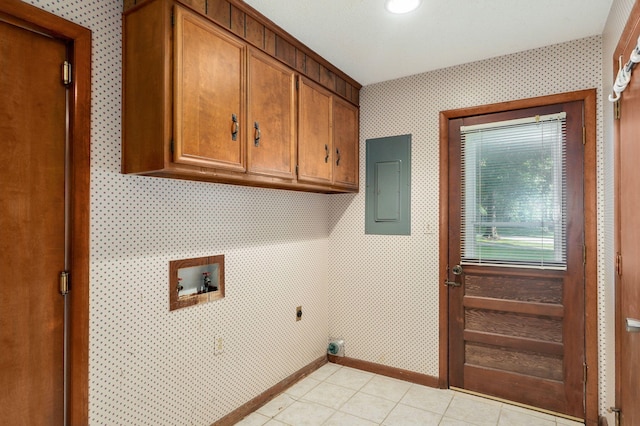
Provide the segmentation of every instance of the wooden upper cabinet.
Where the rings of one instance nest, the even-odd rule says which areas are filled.
[[[245,118],[243,97],[244,93],[246,45],[213,25],[207,20],[177,5],[174,17],[174,77],[174,138],[174,161],[178,163],[240,171],[245,171],[245,133],[242,127]]]
[[[357,190],[359,183],[359,125],[358,108],[345,101],[318,85],[301,76],[299,85],[298,102],[299,113],[298,162],[299,167],[298,176],[298,181],[326,184],[348,190]]]
[[[342,92],[326,88],[323,83],[303,74],[332,67],[309,51],[302,51],[297,41],[247,6],[239,3],[230,8],[196,8],[194,2],[175,0],[147,0],[126,8],[123,27],[123,112],[122,173],[329,193],[358,191],[358,107],[341,97],[355,102],[360,86],[332,72]],[[269,39],[277,42],[273,53]],[[299,78],[301,87],[295,87]]]
[[[331,128],[332,116],[332,96],[330,92],[307,79],[301,77],[299,81],[298,100],[298,180],[304,182],[310,182],[330,185],[332,181],[333,148],[332,141],[333,137]]]
[[[296,135],[296,92],[295,85],[296,77],[293,71],[274,59],[255,49],[249,49],[248,72],[247,132],[248,136],[248,173],[272,176],[288,179],[295,179]]]
[[[332,111],[333,121],[333,185],[337,187],[348,189],[357,190],[359,185],[359,113],[358,108],[334,95]]]

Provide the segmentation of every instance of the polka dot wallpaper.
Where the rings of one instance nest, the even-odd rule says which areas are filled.
[[[89,416],[91,425],[209,425],[326,353],[328,330],[327,282],[328,204],[326,195],[124,175],[120,174],[122,1],[105,0],[32,0],[28,2],[92,29],[91,218]],[[170,312],[168,288],[169,260],[225,254],[226,297],[222,300]],[[223,353],[214,355],[214,339],[223,338]],[[303,306],[303,320],[295,322],[296,306]]]
[[[24,0],[87,27],[93,31],[91,181],[90,355],[89,412],[91,425],[209,425],[324,354],[328,336],[345,338],[347,356],[436,376],[438,372],[438,111],[602,86],[602,42],[599,36],[367,86],[361,91],[361,185],[364,189],[365,139],[412,133],[412,236],[364,235],[364,194],[321,195],[134,176],[120,175],[122,2],[111,0]],[[217,254],[225,254],[226,296],[223,300],[170,312],[168,297],[168,261]],[[598,208],[603,206],[602,161],[602,95],[598,91]],[[214,356],[214,339],[223,337],[224,352]],[[303,321],[295,322],[295,307],[303,305]],[[603,262],[602,235],[599,231],[599,267]],[[604,218],[598,216],[599,230]]]
[[[360,187],[365,189],[365,139],[405,134],[412,134],[411,216],[411,236],[381,236],[364,234],[364,220],[365,190],[356,195],[336,195],[330,197],[329,218],[329,335],[345,339],[346,356],[438,377],[438,372],[439,222],[439,111],[475,106],[591,88],[598,88],[597,134],[598,178],[597,202],[600,212],[603,206],[602,99],[602,37],[592,37],[575,41],[426,73],[364,87],[361,92]],[[598,231],[599,294],[604,302],[602,215],[598,215]]]

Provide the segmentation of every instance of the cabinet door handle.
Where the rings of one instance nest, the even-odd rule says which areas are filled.
[[[341,158],[340,153],[338,147],[336,150],[337,159],[336,160],[336,165],[339,166],[339,163]]]
[[[232,114],[232,133],[231,131],[232,140],[235,141],[237,140],[237,137],[239,129],[239,123],[236,114]]]
[[[326,155],[324,160],[326,164],[327,162],[328,164],[329,154],[329,149],[327,144],[325,144],[324,147],[325,147],[325,151]]]
[[[257,148],[258,147],[260,143],[261,133],[260,129],[259,124],[258,122],[254,122],[255,133],[254,136],[254,144]]]

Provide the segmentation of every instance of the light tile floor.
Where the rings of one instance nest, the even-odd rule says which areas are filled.
[[[578,426],[582,424],[569,420],[503,403],[449,390],[441,390],[410,383],[334,364],[328,363],[294,385],[236,424],[243,426],[278,426],[282,425],[301,426],[368,426],[383,425],[388,426],[423,425],[458,426]]]

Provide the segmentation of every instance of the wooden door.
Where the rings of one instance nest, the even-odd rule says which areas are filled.
[[[0,230],[0,274],[3,278],[0,288],[0,402],[3,424],[20,425],[63,425],[63,331],[64,299],[59,292],[58,276],[65,268],[65,145],[66,89],[61,80],[61,66],[67,55],[67,47],[64,42],[0,21],[0,66],[4,73],[0,81],[0,165]]]
[[[295,73],[272,58],[254,49],[250,49],[248,64],[248,119],[245,127],[248,135],[247,147],[248,153],[248,172],[268,176],[289,179],[295,179],[296,140]]]
[[[334,98],[332,115],[333,113],[333,181],[334,185],[344,188],[357,189],[359,184],[359,112],[357,107],[335,96]]]
[[[175,6],[174,69],[174,115],[175,119],[174,132],[175,141],[173,162],[198,166],[245,172],[245,148],[246,138],[244,127],[245,44],[217,27],[209,21],[179,6]]]
[[[640,425],[640,322],[635,328],[627,327],[627,321],[640,320],[640,217],[638,209],[640,205],[640,173],[638,169],[638,159],[640,159],[640,147],[638,140],[640,117],[640,79],[634,75],[621,100],[621,118],[619,123],[618,142],[617,214],[618,218],[616,230],[619,268],[616,286],[617,310],[616,347],[617,408],[621,409],[621,426]]]
[[[583,101],[567,103],[449,120],[448,264],[446,285],[449,289],[449,386],[521,403],[584,419],[585,331],[585,302],[583,144]],[[500,222],[510,220],[505,213],[497,216],[487,203],[478,210],[485,218],[478,221],[482,226],[469,228],[472,220],[463,218],[465,209],[475,209],[480,203],[472,191],[480,192],[479,186],[462,180],[464,166],[468,172],[472,162],[486,168],[489,163],[485,152],[475,151],[473,162],[461,149],[461,126],[500,122],[528,117],[566,112],[566,165],[564,174],[551,173],[556,182],[566,182],[565,199],[566,223],[562,232],[553,233],[551,251],[566,242],[566,260],[550,267],[526,261],[504,262],[501,256],[521,252],[525,257],[535,249],[527,238],[507,236],[507,229],[515,224]],[[520,177],[523,186],[540,179],[537,170],[559,169],[547,163],[533,166],[528,157],[523,157],[523,164],[513,162],[517,167],[530,167],[533,171]],[[477,261],[461,248],[464,241],[461,237],[463,227],[473,230],[464,237],[484,250]],[[515,146],[500,142],[503,151],[496,152],[496,164],[509,161]],[[534,207],[516,207],[515,202],[508,215],[516,216]],[[520,226],[531,225],[530,219],[512,219]],[[513,194],[506,193],[506,200],[521,200]],[[549,232],[542,223],[538,223],[542,235]],[[515,177],[504,174],[499,178],[508,181]],[[558,226],[560,219],[556,218],[553,226]]]
[[[298,101],[298,181],[330,185],[332,177],[333,151],[331,122],[332,118],[332,94],[304,77],[299,78]]]
[[[620,118],[615,124],[616,138],[616,196],[615,207],[616,215],[615,228],[617,257],[616,296],[616,408],[620,410],[620,425],[625,426],[640,425],[640,329],[627,322],[640,319],[640,192],[640,171],[637,166],[640,155],[640,146],[637,141],[640,130],[640,75],[637,67],[626,90],[622,94],[620,100]],[[636,3],[620,40],[614,56],[617,72],[618,58],[628,60],[630,52],[634,49],[640,34],[640,4]]]

